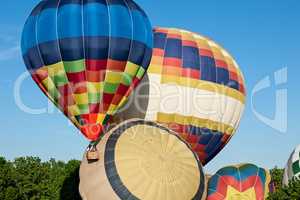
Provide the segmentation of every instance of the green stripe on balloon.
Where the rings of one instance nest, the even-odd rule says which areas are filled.
[[[124,73],[122,80],[122,82],[121,83],[127,86],[130,86],[132,82],[132,75],[131,77],[128,73]]]
[[[53,80],[53,81],[57,87],[66,85],[67,83],[68,85],[68,80],[65,75],[66,74],[61,73],[56,75],[52,78]]]
[[[99,103],[100,101],[101,95],[98,93],[89,93],[89,103]]]
[[[76,61],[64,61],[65,72],[66,71],[68,73],[73,73],[80,72],[85,70],[85,61],[83,60],[80,60]]]
[[[143,76],[145,72],[145,70],[141,67],[140,67],[136,76],[137,78],[141,79]]]
[[[78,108],[79,108],[81,114],[88,114],[89,112],[89,106],[86,104],[78,104]]]
[[[117,88],[119,85],[119,84],[110,83],[106,82],[104,88],[104,92],[106,93],[110,93],[111,94],[115,93]]]

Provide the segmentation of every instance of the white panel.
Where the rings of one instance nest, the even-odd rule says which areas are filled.
[[[220,122],[225,124],[230,125],[235,128],[237,125],[237,123],[240,119],[242,111],[243,113],[244,106],[241,102],[231,97],[220,94],[214,92],[181,86],[173,84],[160,84],[160,76],[155,74],[149,74],[150,84],[150,88],[149,103],[146,115],[147,120],[156,120],[156,112],[170,113],[176,113],[181,115],[199,117],[197,118],[209,119],[213,121]]]

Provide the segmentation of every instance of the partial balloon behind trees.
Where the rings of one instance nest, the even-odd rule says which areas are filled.
[[[288,186],[290,181],[300,179],[300,144],[291,154],[287,162],[284,172],[283,184],[287,186],[287,184]]]

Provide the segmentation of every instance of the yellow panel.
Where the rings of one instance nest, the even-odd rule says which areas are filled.
[[[151,64],[148,69],[147,73],[161,74],[162,70],[162,65],[152,64]]]
[[[192,33],[189,33],[184,32],[180,33],[182,34],[181,38],[182,36],[182,40],[191,41],[195,42],[195,40]]]
[[[196,42],[199,48],[202,49],[206,49],[210,50],[210,47],[207,41],[208,40],[202,39],[197,39]]]
[[[151,61],[151,65],[162,65],[163,63],[163,57],[161,56],[154,56],[153,54]]]
[[[104,114],[98,114],[97,121],[97,123],[102,124],[104,120],[106,115]]]
[[[49,76],[51,73],[51,76],[61,74],[63,74],[61,73],[65,74],[64,66],[62,62],[57,63],[52,65],[45,66],[48,68]]]
[[[240,92],[232,88],[219,84],[214,83],[212,82],[194,79],[183,77],[180,78],[180,80],[177,76],[173,76],[163,75],[162,79],[162,83],[175,83],[182,86],[188,87],[201,89],[209,91],[219,93],[217,94],[222,94],[233,98],[237,100],[238,100],[244,104],[245,104],[245,95]]]
[[[89,103],[88,100],[88,94],[87,93],[83,93],[81,94],[74,94],[74,97],[77,104],[88,104]]]
[[[234,188],[230,186],[228,186],[227,191],[226,199],[224,200],[253,200],[257,199],[256,196],[256,195],[255,191],[253,187],[243,192],[240,192]]]
[[[128,61],[126,65],[125,71],[123,72],[130,74],[133,78],[137,72],[137,71],[139,68],[139,66],[133,63]]]
[[[212,51],[215,59],[220,60],[225,60],[225,59],[220,49],[221,48],[213,47],[212,46]]]
[[[87,87],[90,93],[97,93],[103,90],[103,82],[87,82]]]
[[[106,74],[105,81],[111,83],[117,84],[121,82],[122,78],[123,72],[116,72],[108,71]]]
[[[197,127],[204,127],[208,128],[212,130],[216,130],[220,132],[225,133],[230,135],[234,133],[235,129],[232,126],[228,125],[218,122],[207,119],[195,118],[197,117],[189,116],[185,116],[177,114],[171,114],[163,113],[159,112],[158,114],[157,112],[157,121],[160,123],[166,124],[174,122],[183,125],[188,125],[190,124]]]
[[[73,106],[69,106],[68,109],[69,114],[73,116],[77,116],[80,115],[80,111],[77,106],[78,105],[71,105]]]
[[[124,106],[128,99],[125,95],[119,103],[118,108],[120,108]]]
[[[117,105],[110,104],[110,106],[107,112],[108,115],[112,115],[116,112],[117,108]]]
[[[53,82],[50,78],[51,77],[48,77],[42,81],[42,83],[46,88],[48,91],[52,90],[56,88]]]

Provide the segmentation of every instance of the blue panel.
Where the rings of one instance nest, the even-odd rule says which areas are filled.
[[[240,176],[242,181],[243,181],[249,178],[250,176],[257,175],[258,172],[258,168],[256,167],[251,166],[253,165],[247,165],[240,168]]]
[[[167,39],[167,41],[165,51],[165,57],[178,58],[182,58],[182,41],[178,39],[176,39],[170,38],[172,39]]]
[[[216,192],[213,190],[216,190],[218,186],[219,178],[219,176],[215,176],[217,175],[213,176],[212,176],[209,181],[208,190],[208,195],[210,195]]]
[[[31,48],[24,56],[23,54],[24,61],[26,66],[29,71],[30,71],[43,67],[44,64],[43,63],[42,58],[41,58],[37,48]]]
[[[147,30],[147,34],[148,32],[147,36],[147,40],[145,41],[139,41],[142,42],[146,42],[146,43],[148,47],[149,48],[153,48],[153,31],[152,26],[149,19],[146,17],[145,16],[145,21],[146,27],[145,27]]]
[[[119,39],[110,40],[110,47],[109,58],[113,59],[114,60],[123,61],[127,61],[129,56],[129,52],[131,45],[131,40],[118,38]]]
[[[58,13],[58,20],[57,18],[58,23],[57,25],[59,36],[60,39],[64,38],[68,38],[75,37],[83,36],[82,23],[82,8],[80,5],[76,4],[69,4],[59,8]]]
[[[258,175],[264,184],[266,181],[266,174],[265,170],[260,168],[258,174]]]
[[[84,2],[84,4],[96,3],[105,5],[106,7],[107,5],[107,0],[83,0]]]
[[[144,69],[147,69],[149,66],[152,56],[152,48],[147,47],[145,53],[144,52],[144,57],[143,61],[141,65]]]
[[[147,17],[145,13],[135,2],[131,0],[127,0],[126,2],[128,6],[131,10],[135,10],[139,12],[145,17]]]
[[[82,0],[60,0],[59,2],[59,6],[63,6],[73,4],[81,5],[82,4]],[[54,0],[56,1],[58,0]]]
[[[109,38],[107,37],[85,37],[85,58],[88,59],[106,59],[108,58],[109,44]]]
[[[165,49],[166,40],[167,36],[167,34],[163,33],[155,32],[154,35],[154,48]]]
[[[183,46],[182,52],[183,66],[185,68],[190,68],[198,70],[200,70],[200,63],[199,52],[198,48],[192,47]]]
[[[201,137],[199,141],[197,142],[200,144],[207,145],[210,141],[213,136],[210,131],[201,131],[202,135],[201,133]]]
[[[58,47],[57,41],[52,41],[44,43],[39,45],[39,49],[36,47],[30,49],[27,54],[24,54],[24,58],[26,58],[29,65],[36,69],[43,66],[43,59],[46,65],[51,64],[59,62],[62,60],[67,61],[77,60],[85,58],[88,59],[108,59],[109,44],[109,40],[114,46],[126,46],[132,42],[127,39],[118,38],[98,37],[84,37],[85,51],[85,56],[84,54],[82,44],[83,42],[81,37],[78,38],[73,38],[63,39],[59,40],[60,46]],[[136,64],[147,68],[151,59],[152,54],[152,50],[141,43],[133,40],[132,45],[132,54],[128,57],[128,49],[124,49],[120,48],[111,49],[111,53],[110,58],[117,60],[124,61],[128,60]]]
[[[77,38],[69,38],[61,39],[60,42],[59,47],[60,45],[60,51],[62,56],[62,60],[65,61],[72,61],[82,59],[84,59],[83,39],[82,37],[81,37]]]
[[[146,45],[139,42],[134,41],[133,40],[131,49],[130,54],[128,60],[140,66],[142,65],[143,60],[145,53],[146,49]]]
[[[214,82],[216,81],[216,67],[214,59],[210,57],[204,56],[200,56],[200,60],[201,76],[201,80],[204,80]]]
[[[26,54],[29,49],[37,45],[36,34],[36,25],[35,27],[36,21],[36,16],[30,16],[26,22],[26,23],[23,30],[22,36],[22,40],[21,44],[22,52],[23,55]]]
[[[84,7],[84,35],[87,36],[108,36],[109,34],[109,23],[108,10],[107,6],[102,4],[96,3],[89,3],[91,4],[86,4]]]
[[[45,4],[49,3],[45,1],[41,1],[32,11],[30,15],[30,16],[34,17],[33,16],[37,15],[42,11],[40,10],[45,9]],[[54,3],[56,3],[55,1]]]
[[[234,89],[239,90],[239,83],[238,82],[234,80],[230,80],[228,83],[228,86]]]
[[[140,12],[136,11],[132,11],[133,28],[133,39],[137,41],[140,41],[146,43],[149,36],[147,35],[150,33],[152,33],[152,30],[147,30],[145,26],[147,19],[143,16],[142,16]],[[152,45],[150,44],[146,44],[150,47]]]
[[[47,9],[40,13],[40,15],[38,15],[37,26],[37,36],[38,42],[39,44],[45,42],[50,41],[57,40],[58,36],[57,33],[57,21],[56,16],[57,14],[55,9]]]
[[[129,39],[132,39],[132,31],[133,33],[132,26],[132,22],[130,14],[129,15],[129,10],[123,6],[113,5],[114,6],[109,6],[110,21],[111,29],[111,37],[121,37]]]
[[[227,85],[229,81],[229,74],[228,70],[221,68],[217,67],[216,70],[217,68],[217,80],[216,82],[220,84]]]
[[[217,174],[221,176],[231,176],[235,178],[235,179],[239,181],[240,179],[239,172],[238,174],[238,169],[228,166],[230,167],[226,167],[218,171]]]
[[[219,133],[214,133],[213,136],[206,147],[205,148],[205,152],[207,152],[209,154],[214,153],[215,150],[219,149],[219,148],[222,144],[221,138],[222,140],[222,135]]]
[[[140,12],[141,12],[141,14],[146,16],[146,15],[142,9],[136,4],[131,0],[127,0],[127,5],[124,2],[124,0],[46,0],[48,1],[43,1],[39,3],[41,4],[45,4],[42,9],[57,8],[59,3],[60,8],[62,6],[73,4],[77,4],[78,5],[94,3],[102,4],[107,6],[107,2],[110,5],[121,5],[126,7],[128,5],[128,7],[132,10],[136,10]],[[36,9],[35,8],[31,14],[32,15],[37,15]]]
[[[55,41],[43,43],[39,45],[39,48],[40,54],[44,63],[44,65],[49,65],[54,64],[61,61],[62,57],[61,53],[59,48],[58,41],[55,40]]]

